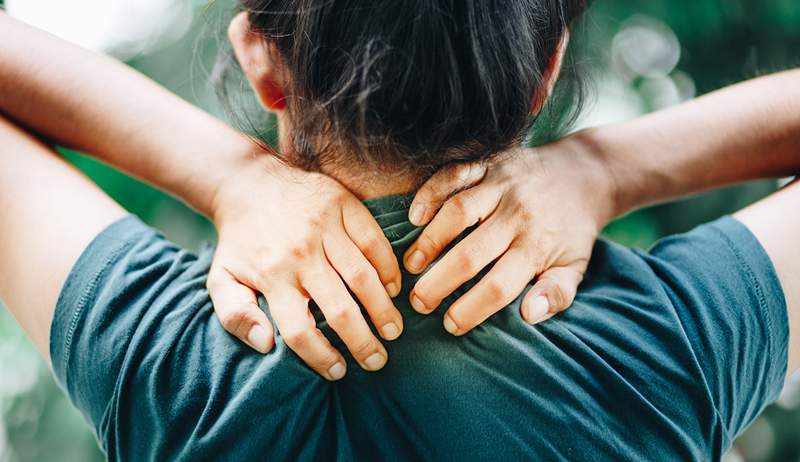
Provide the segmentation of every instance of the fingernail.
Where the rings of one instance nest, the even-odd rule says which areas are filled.
[[[262,353],[266,353],[269,348],[269,340],[267,335],[267,331],[260,325],[256,324],[248,331],[247,339],[251,346],[257,350]]]
[[[413,251],[407,260],[407,268],[411,271],[422,271],[425,260],[425,255],[418,249]]]
[[[393,340],[398,337],[400,333],[399,329],[395,323],[391,322],[386,324],[381,328],[381,332],[383,337],[388,340]]]
[[[396,283],[392,282],[389,283],[384,286],[386,290],[388,295],[392,298],[396,297],[399,293],[400,291],[399,287]]]
[[[425,206],[416,204],[411,207],[409,214],[409,219],[411,223],[415,225],[419,225],[422,221],[424,217],[425,210]]]
[[[364,366],[365,364],[367,370],[374,371],[378,370],[384,366],[386,362],[386,358],[382,354],[378,353],[375,353],[370,356],[364,361]]]
[[[427,314],[428,310],[425,304],[414,294],[412,294],[410,300],[412,307],[418,312],[423,314]]]
[[[331,380],[338,380],[345,376],[346,368],[344,364],[338,361],[337,363],[330,367],[327,372]]]
[[[527,312],[526,321],[531,324],[535,324],[542,320],[549,312],[549,300],[544,296],[535,296],[527,305],[526,310]]]
[[[447,313],[444,317],[443,323],[445,330],[451,334],[455,335],[458,329],[457,325],[456,324]]]

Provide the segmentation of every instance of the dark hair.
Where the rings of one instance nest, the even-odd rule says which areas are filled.
[[[287,94],[287,106],[294,128],[293,145],[302,167],[313,169],[336,158],[332,154],[343,152],[368,164],[407,168],[424,175],[451,163],[481,160],[520,142],[534,119],[530,115],[532,96],[542,85],[543,75],[568,24],[587,6],[584,0],[241,0],[241,8],[248,13],[252,27],[277,49],[291,76],[291,87]]]

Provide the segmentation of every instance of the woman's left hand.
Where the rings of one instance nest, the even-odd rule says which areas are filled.
[[[412,224],[421,225],[430,222],[404,256],[404,266],[414,274],[422,273],[448,244],[473,225],[479,225],[451,249],[418,280],[410,295],[412,305],[417,312],[427,314],[436,309],[445,297],[491,264],[491,269],[478,283],[451,305],[444,318],[444,328],[455,336],[464,334],[516,299],[535,278],[535,283],[521,304],[521,316],[529,323],[539,323],[570,306],[587,267],[593,245],[600,230],[615,214],[613,182],[604,160],[582,141],[579,134],[536,149],[515,149],[484,165],[464,165],[451,167],[436,174],[417,193],[409,213]]]

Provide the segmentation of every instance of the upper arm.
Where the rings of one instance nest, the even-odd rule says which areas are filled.
[[[668,237],[656,244],[645,258],[669,301],[667,305],[675,314],[674,327],[686,341],[692,360],[680,366],[685,369],[688,364],[696,365],[697,374],[691,387],[704,391],[724,432],[723,441],[729,442],[752,422],[766,405],[778,398],[786,377],[787,351],[789,334],[786,315],[786,305],[778,276],[769,256],[754,235],[743,225],[731,217],[726,217],[685,234]]]
[[[0,276],[0,298],[18,321],[44,357],[49,359],[49,332],[55,304],[62,286],[72,266],[88,243],[104,228],[125,214],[124,210],[73,167],[63,160],[50,148],[31,135],[0,116]]]
[[[783,289],[788,312],[790,337],[789,352],[789,376],[800,367],[800,238],[800,183],[796,182],[782,190],[738,212],[735,217],[751,230],[768,254],[774,266]]]
[[[260,355],[228,334],[216,318],[205,285],[212,255],[210,248],[197,256],[172,243],[131,215],[108,226],[84,250],[68,276],[57,303],[52,326],[52,364],[56,377],[93,427],[110,460],[163,460],[203,458],[208,454],[277,453],[275,448],[303,444],[294,437],[298,425],[322,427],[325,421],[313,418],[328,401],[322,389],[328,383],[302,364],[280,341],[268,355]],[[244,446],[230,443],[250,429],[254,420],[262,433],[270,436]],[[300,413],[297,407],[285,403],[302,402],[307,413]],[[282,431],[289,420],[295,430]]]
[[[326,405],[325,382],[300,362],[280,341],[269,355],[259,355],[226,333],[216,318],[204,287],[212,255],[207,251],[200,259],[172,244],[133,217],[122,219],[127,213],[45,144],[0,117],[0,297],[45,357],[52,360],[55,376],[94,428],[109,457],[135,455],[139,458],[174,458],[183,449],[202,458],[203,454],[237,451],[287,453],[287,448],[306,449],[285,422],[300,423],[299,408],[276,403],[303,402],[308,415],[304,413],[302,434],[313,427],[317,433],[325,421],[312,418]],[[231,443],[250,428],[255,418],[268,437],[257,446]],[[209,427],[226,430],[214,438],[206,438]]]

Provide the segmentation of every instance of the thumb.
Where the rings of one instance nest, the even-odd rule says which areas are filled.
[[[469,164],[460,164],[444,167],[426,181],[416,194],[409,210],[409,219],[415,226],[421,226],[428,223],[449,197],[480,182],[485,176],[488,167],[483,163],[471,163]]]
[[[216,314],[224,329],[229,333],[262,354],[267,353],[274,346],[274,331],[266,315],[259,306],[254,291],[241,283],[226,270],[215,267],[209,274],[207,282],[207,288]]]
[[[540,274],[535,284],[526,295],[521,305],[521,313],[524,320],[531,324],[537,324],[568,308],[574,300],[579,285],[583,277],[583,271],[573,267],[568,266],[551,268]]]

